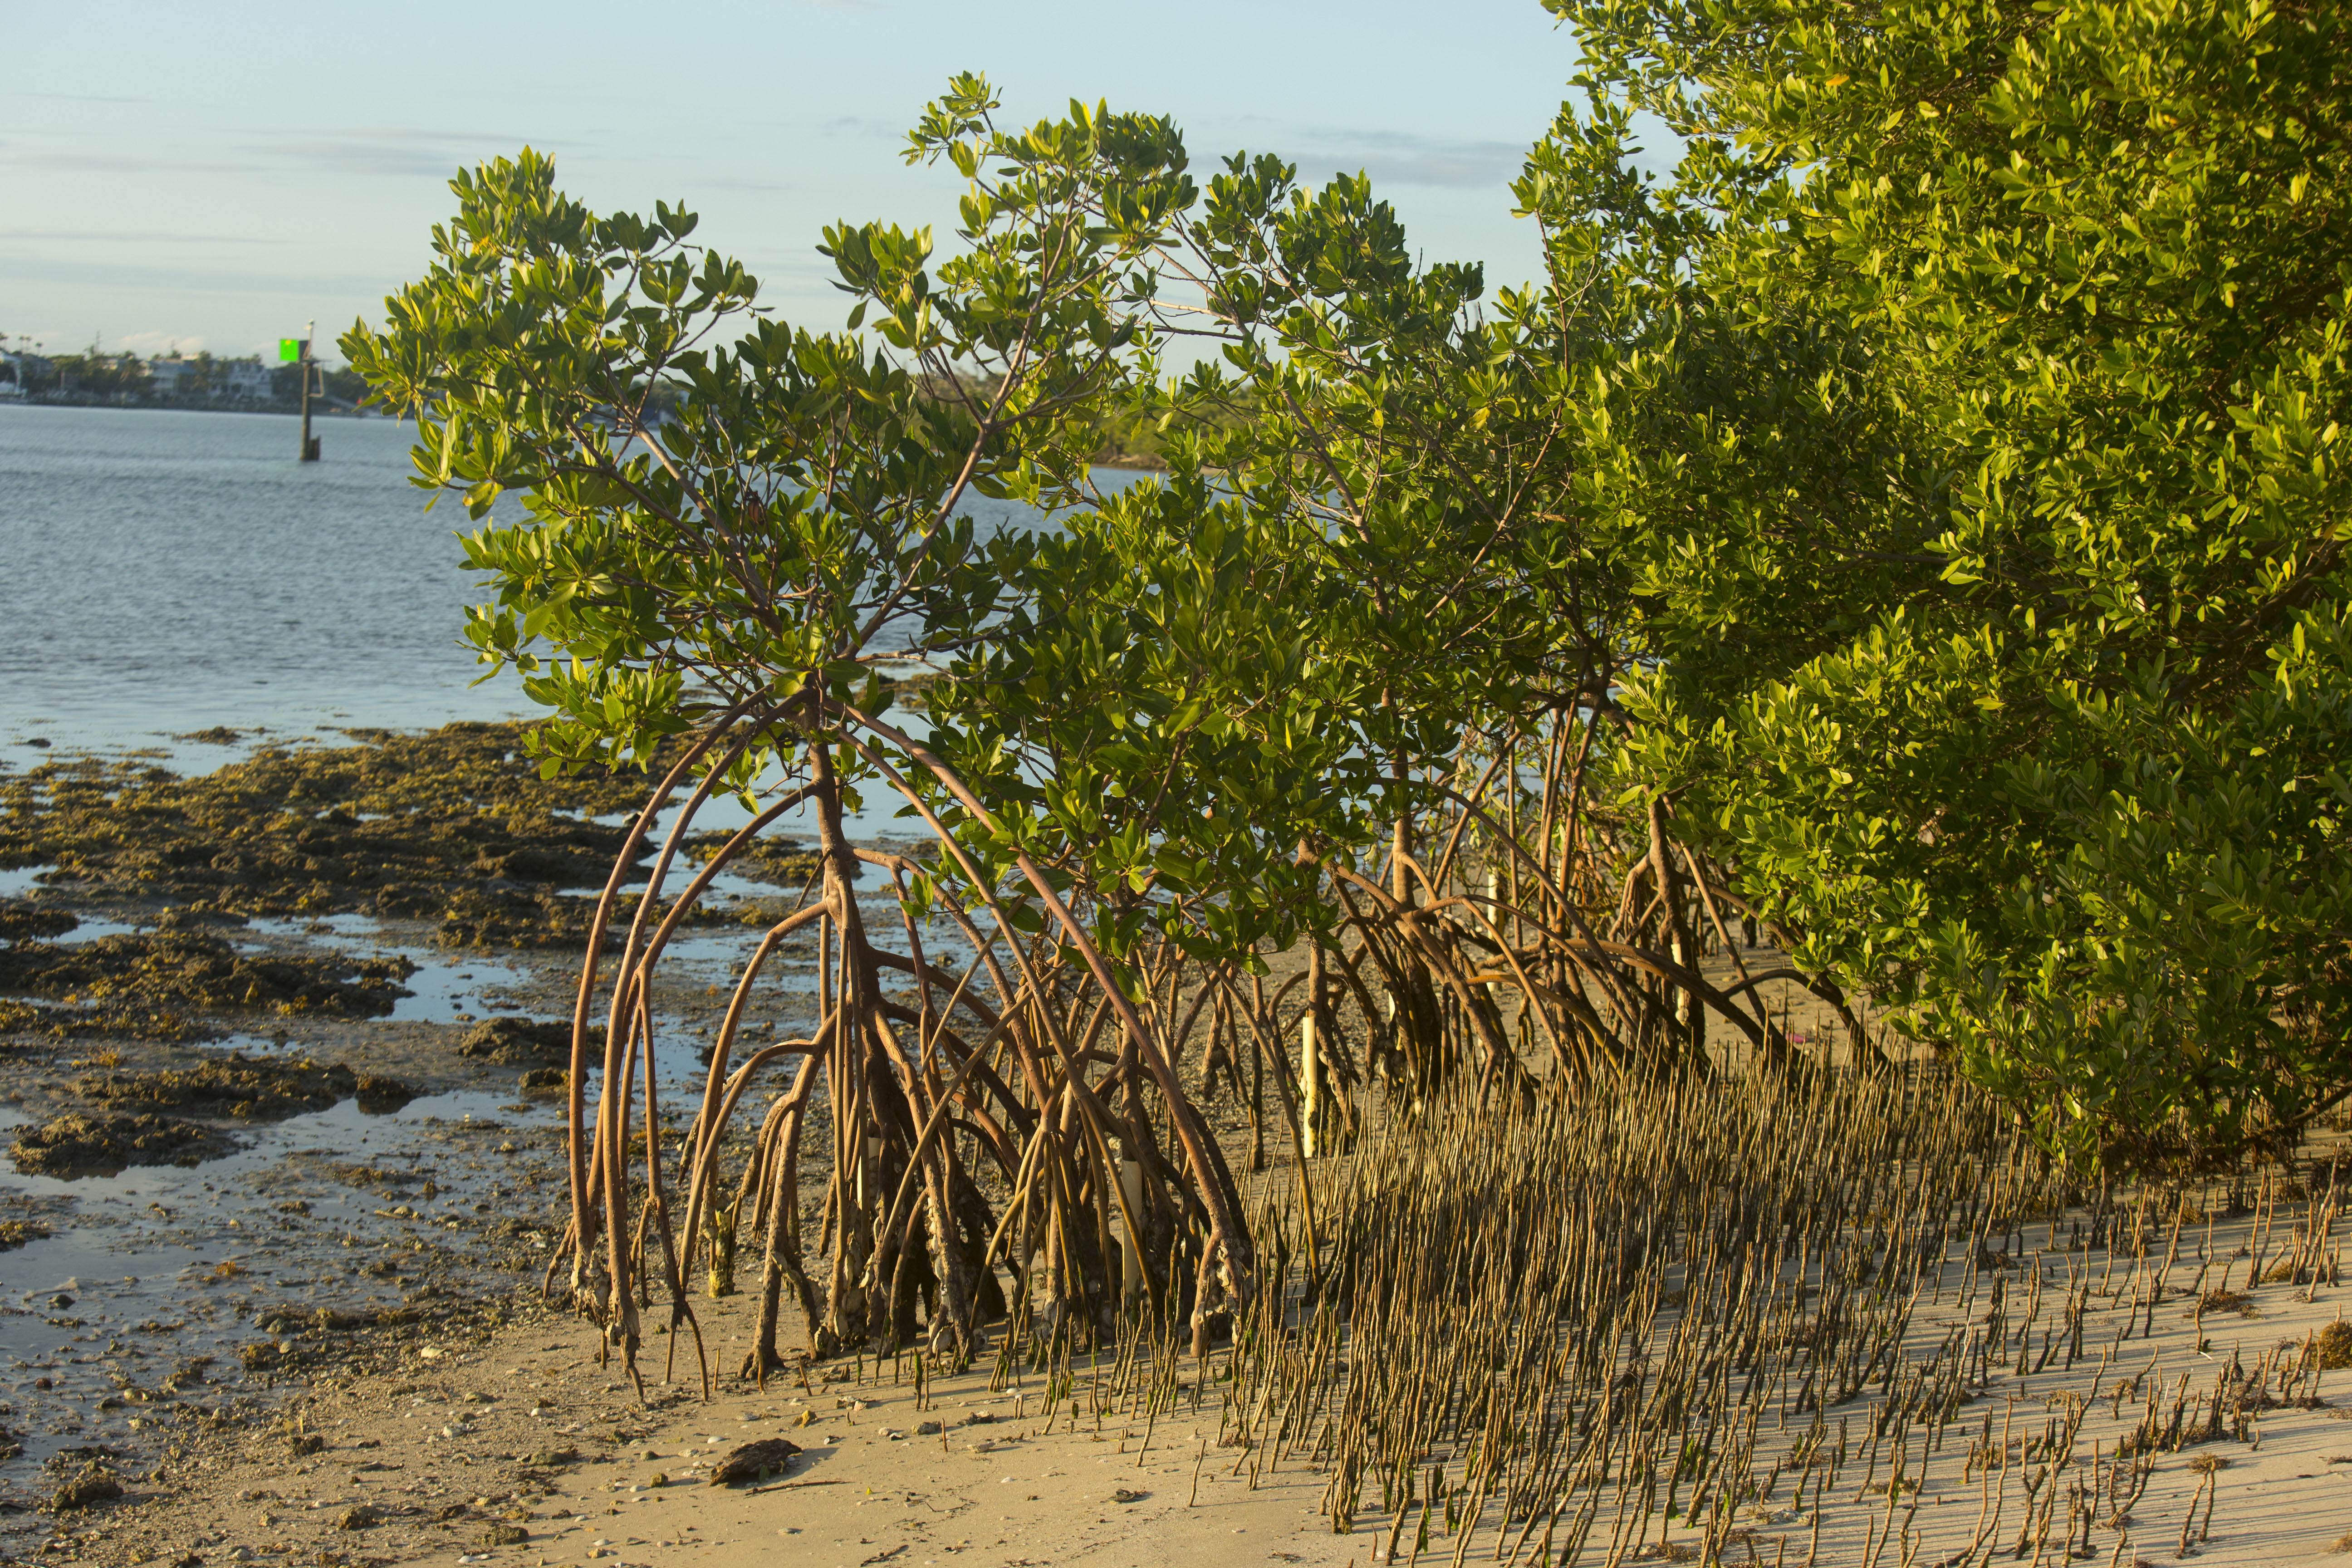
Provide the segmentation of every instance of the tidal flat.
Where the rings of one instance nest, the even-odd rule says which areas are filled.
[[[148,760],[47,754],[0,777],[0,1549],[29,1550],[47,1508],[94,1473],[126,1487],[176,1489],[193,1432],[241,1436],[269,1429],[288,1392],[437,1352],[435,1345],[488,1331],[534,1294],[560,1215],[571,1008],[589,909],[625,844],[643,784],[632,774],[541,780],[514,725],[459,724],[418,736],[366,731],[257,750],[209,773],[184,777]],[[732,874],[698,918],[665,1012],[682,1031],[706,1030],[732,938],[807,869],[784,851]],[[793,1006],[785,985],[752,1025],[781,1024]]]

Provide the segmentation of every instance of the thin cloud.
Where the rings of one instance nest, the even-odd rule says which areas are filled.
[[[429,177],[445,178],[480,159],[484,146],[506,150],[520,146],[528,139],[499,132],[457,132],[402,127],[357,127],[329,130],[321,134],[257,143],[250,151],[337,174],[358,176]]]
[[[201,335],[190,336],[150,331],[124,334],[116,340],[115,352],[131,352],[148,358],[169,348],[184,355],[199,353],[205,348],[207,340]]]
[[[13,241],[100,242],[146,242],[249,245],[257,242],[254,235],[210,235],[162,232],[73,230],[49,230],[0,226],[0,242]]]
[[[66,170],[87,173],[147,174],[166,172],[182,173],[258,173],[260,164],[202,163],[116,155],[57,153],[38,153],[16,155],[5,162],[19,167]]]
[[[1318,170],[1351,173],[1360,170],[1377,185],[1394,184],[1458,188],[1501,187],[1517,174],[1528,150],[1521,143],[1444,140],[1397,132],[1326,131],[1315,136],[1319,151],[1288,155],[1297,163],[1303,178],[1319,178]]]
[[[86,260],[58,261],[0,255],[0,280],[33,283],[92,285],[187,292],[255,293],[329,296],[352,294],[383,295],[397,286],[397,279],[380,275],[347,274],[270,274],[241,269],[179,268]]]
[[[447,176],[455,173],[463,162],[441,151],[355,141],[315,140],[284,144],[270,150],[278,155],[332,173],[362,176]]]

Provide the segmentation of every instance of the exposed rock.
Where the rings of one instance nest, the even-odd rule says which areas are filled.
[[[220,1037],[223,1031],[173,1010],[127,1001],[106,1001],[89,1006],[45,1005],[0,1000],[0,1036],[31,1035],[59,1041],[89,1037],[140,1039],[177,1043],[197,1043]]]
[[[142,763],[79,757],[47,762],[0,781],[0,865],[52,865],[45,882],[172,900],[194,911],[279,915],[364,911],[442,919],[445,942],[510,942],[529,946],[579,940],[593,901],[564,891],[602,885],[628,842],[628,827],[582,819],[634,811],[647,786],[644,775],[597,769],[542,779],[520,724],[454,724],[419,736],[353,729],[354,745],[329,748],[270,746],[205,776],[186,779]]]
[[[256,1316],[256,1326],[266,1332],[311,1329],[326,1331],[349,1331],[367,1328],[399,1326],[421,1321],[425,1314],[420,1310],[407,1307],[344,1310],[324,1307],[310,1308],[289,1305],[265,1310]]]
[[[728,864],[727,870],[746,879],[796,889],[808,882],[819,866],[821,858],[815,851],[782,837],[760,837],[744,846]],[[706,863],[733,837],[729,834],[713,833],[693,836],[688,850],[698,862]]]
[[[376,1075],[361,1075],[354,1085],[354,1096],[361,1110],[373,1114],[394,1112],[417,1097],[418,1090],[398,1080]]]

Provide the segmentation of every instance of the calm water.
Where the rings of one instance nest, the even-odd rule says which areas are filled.
[[[114,748],[157,743],[158,732],[264,724],[281,731],[338,722],[413,726],[523,712],[520,690],[502,681],[468,690],[478,670],[458,638],[463,606],[477,598],[452,531],[466,517],[446,504],[426,515],[424,495],[405,484],[415,426],[384,420],[320,420],[324,461],[295,462],[299,421],[291,416],[0,406],[0,742],[46,736],[61,745]]]
[[[481,600],[453,531],[474,527],[454,500],[425,512],[425,494],[407,485],[415,426],[377,419],[320,420],[323,461],[299,464],[294,416],[0,406],[0,756],[25,760],[24,742],[43,736],[61,746],[110,750],[166,744],[162,736],[219,725],[299,732],[353,724],[411,727],[533,711],[510,677],[471,688],[480,670],[461,637],[464,605]],[[194,765],[224,759],[211,748],[170,747]]]

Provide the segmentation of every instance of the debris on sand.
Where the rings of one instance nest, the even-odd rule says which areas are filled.
[[[84,1510],[96,1502],[121,1498],[124,1492],[119,1478],[94,1460],[84,1466],[83,1469],[58,1488],[50,1500],[49,1510],[54,1514]]]
[[[131,1165],[193,1165],[232,1152],[233,1143],[226,1134],[197,1124],[153,1115],[87,1115],[77,1112],[59,1117],[45,1125],[18,1132],[10,1152],[19,1173],[58,1176],[84,1173],[112,1173]]]
[[[415,970],[406,959],[294,958],[240,954],[223,939],[199,932],[165,931],[109,936],[70,947],[33,941],[0,950],[0,989],[97,1001],[220,1007],[268,1007],[282,1015],[315,1014],[375,1016],[390,1014],[397,999],[411,994],[395,983]]]
[[[709,1483],[715,1486],[762,1481],[771,1475],[784,1472],[789,1460],[802,1451],[797,1445],[780,1438],[761,1439],[733,1449],[713,1469]]]

